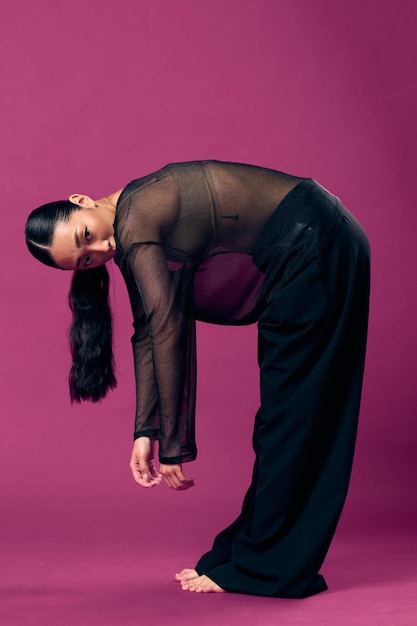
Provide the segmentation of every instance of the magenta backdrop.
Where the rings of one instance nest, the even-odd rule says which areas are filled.
[[[173,161],[210,158],[248,162],[313,177],[337,194],[367,229],[373,250],[373,285],[368,356],[357,452],[350,494],[340,532],[359,532],[364,528],[405,530],[417,522],[415,495],[417,422],[416,417],[416,214],[414,196],[416,169],[416,100],[417,4],[412,0],[255,0],[71,0],[3,0],[1,4],[1,164],[3,201],[1,343],[1,407],[0,470],[3,504],[11,522],[24,529],[36,515],[77,516],[77,512],[123,510],[139,515],[146,501],[153,528],[162,523],[158,512],[173,518],[179,513],[204,523],[210,532],[234,516],[249,479],[252,461],[250,434],[257,404],[256,327],[231,330],[199,325],[198,461],[186,467],[198,486],[182,495],[163,488],[147,493],[132,484],[128,468],[134,407],[133,378],[130,345],[131,323],[127,297],[116,267],[112,272],[119,388],[99,406],[70,407],[66,382],[69,360],[66,337],[69,315],[66,300],[70,276],[34,263],[24,247],[23,230],[27,212],[40,204],[78,191],[98,197],[116,190],[131,180]]]

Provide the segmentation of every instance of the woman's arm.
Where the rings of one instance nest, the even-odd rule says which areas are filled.
[[[164,464],[174,464],[194,458],[193,451],[182,450],[181,415],[188,419],[187,413],[194,409],[184,395],[194,398],[193,385],[186,377],[186,365],[190,324],[188,319],[181,313],[176,298],[176,289],[167,265],[162,245],[149,243],[134,246],[129,255],[129,266],[145,311],[148,339],[157,393],[157,403],[159,415],[159,438],[160,446],[159,453],[160,461]],[[136,370],[140,380],[142,374]],[[140,388],[137,393],[140,399]]]
[[[154,244],[141,244],[129,253],[129,274],[124,273],[129,292],[135,323],[135,331],[132,340],[135,364],[137,400],[135,428],[135,442],[131,462],[131,467],[135,480],[144,486],[154,486],[157,478],[150,465],[153,448],[138,439],[158,437],[161,472],[168,486],[175,489],[186,489],[194,484],[192,480],[184,477],[180,462],[194,459],[196,454],[194,436],[195,386],[195,323],[181,315],[176,300],[175,288],[161,246]],[[151,456],[145,460],[147,450]],[[147,482],[143,483],[145,475]]]
[[[134,334],[131,338],[133,353],[136,384],[136,406],[134,432],[134,440],[143,435],[157,439],[159,432],[158,398],[152,358],[151,341],[142,302],[134,280],[126,268],[122,272],[127,286],[133,315]]]

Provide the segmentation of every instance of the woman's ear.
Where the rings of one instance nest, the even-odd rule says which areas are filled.
[[[69,201],[73,203],[73,204],[77,204],[83,207],[84,208],[94,208],[95,204],[94,200],[90,197],[86,195],[80,194],[71,194],[69,197]]]

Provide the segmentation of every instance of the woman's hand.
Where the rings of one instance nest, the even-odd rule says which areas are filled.
[[[193,479],[187,477],[183,474],[181,465],[168,465],[160,464],[160,474],[164,479],[167,485],[171,488],[177,490],[185,490],[195,485]]]
[[[141,486],[149,488],[159,484],[162,478],[161,474],[155,469],[154,452],[154,441],[147,437],[141,437],[135,440],[130,463],[130,467],[134,480]]]
[[[181,465],[167,465],[161,464],[159,473],[156,469],[154,459],[155,445],[154,441],[147,437],[141,437],[135,440],[130,463],[130,467],[134,480],[140,485],[147,488],[156,486],[160,483],[163,477],[167,485],[171,488],[177,490],[185,490],[195,485],[193,479],[187,477],[183,474]]]

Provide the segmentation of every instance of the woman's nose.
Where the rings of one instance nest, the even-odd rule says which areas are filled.
[[[115,249],[115,245],[114,238],[112,238],[112,237],[108,239],[98,240],[95,241],[90,244],[89,248],[91,252],[107,252],[110,250]]]

